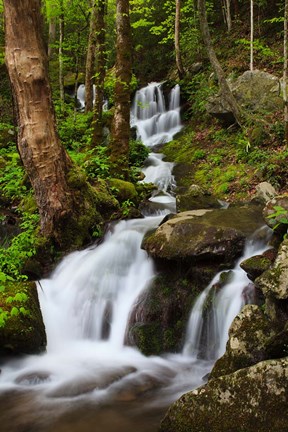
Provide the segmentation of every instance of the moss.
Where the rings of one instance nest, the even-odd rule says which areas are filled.
[[[35,283],[29,282],[10,282],[5,284],[5,291],[0,294],[0,306],[4,312],[8,312],[8,318],[5,322],[4,326],[0,328],[0,352],[3,354],[15,354],[28,353],[26,354],[36,353],[44,350],[46,345],[46,339],[45,330],[39,304],[37,289]],[[15,296],[23,293],[27,296],[27,300],[15,300]],[[17,309],[13,315],[13,308]],[[23,307],[23,314],[21,311]]]
[[[138,195],[135,187],[133,183],[126,181],[114,178],[113,178],[109,180],[109,184],[112,191],[115,196],[119,202],[122,202],[128,200],[132,200],[133,202],[137,202]]]

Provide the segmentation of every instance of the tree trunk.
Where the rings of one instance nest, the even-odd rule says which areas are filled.
[[[98,0],[97,17],[96,45],[97,49],[96,56],[97,58],[95,76],[95,91],[96,89],[94,108],[94,115],[93,113],[94,122],[93,145],[95,146],[102,142],[103,134],[103,128],[102,119],[103,113],[104,91],[104,84],[106,72],[105,70],[106,60],[106,25],[105,21],[106,5],[106,0]]]
[[[181,0],[176,0],[175,27],[175,46],[176,64],[178,72],[179,79],[182,79],[184,75],[184,70],[181,56],[180,43],[180,27],[181,7]]]
[[[288,0],[285,0],[284,21],[284,57],[283,78],[283,89],[284,111],[284,136],[285,144],[287,147],[288,139],[288,111],[287,90],[287,69],[288,59],[287,61],[288,54],[287,50],[288,50],[287,44],[288,34]]]
[[[253,0],[250,0],[250,71],[253,72],[254,54],[253,43],[254,45],[254,5]]]
[[[207,18],[205,3],[205,0],[198,0],[198,6],[200,26],[203,41],[206,47],[210,62],[217,77],[220,88],[220,94],[222,98],[228,105],[237,123],[241,126],[241,115],[240,110],[236,101],[230,89],[226,79],[222,68],[216,56],[212,43],[208,25]]]
[[[51,238],[59,245],[63,247],[70,246],[65,244],[65,233],[72,226],[77,226],[74,218],[77,211],[83,212],[84,193],[82,189],[79,197],[69,182],[71,173],[72,163],[61,144],[56,129],[56,124],[47,69],[48,63],[44,44],[42,38],[42,22],[40,12],[40,0],[4,0],[5,32],[6,42],[5,46],[6,62],[11,83],[18,125],[18,149],[25,169],[33,187],[37,204],[39,209],[42,233],[47,237]],[[85,206],[89,209],[89,203],[86,196]]]
[[[61,10],[59,18],[59,85],[60,95],[61,109],[63,112],[64,108],[64,85],[63,64],[63,51],[64,31],[64,17],[63,0],[60,0],[60,8]]]
[[[96,39],[97,14],[97,0],[93,1],[92,9],[90,19],[90,26],[88,43],[87,52],[86,63],[85,86],[85,112],[89,112],[93,110],[93,83],[95,64]]]
[[[53,46],[56,40],[56,20],[54,17],[49,20],[49,32],[48,51],[48,59],[50,60],[52,57],[54,53],[55,49]]]
[[[129,174],[128,163],[129,144],[130,132],[130,86],[132,74],[131,69],[132,60],[131,51],[131,33],[129,13],[129,0],[117,0],[116,25],[116,32],[117,36],[116,45],[116,75],[115,98],[115,109],[112,128],[112,137],[110,146],[111,152],[111,161],[113,165],[112,172],[116,175],[120,175],[127,179]]]
[[[231,10],[231,5],[230,0],[225,0],[225,5],[227,25],[227,29],[228,33],[231,31],[232,27]]]

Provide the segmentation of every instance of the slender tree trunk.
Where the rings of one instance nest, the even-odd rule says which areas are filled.
[[[284,134],[285,144],[287,147],[288,139],[288,111],[287,90],[287,71],[288,59],[287,61],[288,53],[288,49],[287,45],[288,41],[287,42],[288,36],[288,0],[285,0],[284,21],[284,57],[283,78],[283,89],[284,111]]]
[[[93,2],[92,9],[90,19],[90,26],[88,44],[86,62],[85,87],[85,112],[89,112],[93,110],[93,86],[94,82],[93,81],[94,77],[95,65],[96,38],[97,14],[98,2],[96,0]]]
[[[75,191],[70,183],[70,178],[72,163],[60,142],[56,128],[56,123],[48,75],[48,64],[46,52],[42,37],[42,22],[40,12],[40,0],[4,0],[5,28],[5,50],[7,67],[11,83],[18,126],[18,149],[25,169],[31,182],[40,214],[41,230],[44,235],[53,239],[60,246],[67,247],[65,234],[73,226],[79,229],[79,224],[76,222],[92,204],[84,193],[84,189]]]
[[[56,20],[54,17],[49,20],[49,32],[48,51],[48,59],[50,60],[52,57],[54,53],[55,49],[53,46],[56,40]]]
[[[231,5],[230,0],[225,0],[226,10],[227,27],[228,32],[229,34],[232,28],[231,10]]]
[[[106,72],[105,68],[106,64],[106,30],[105,15],[107,8],[106,0],[98,0],[97,17],[96,45],[97,49],[96,54],[97,63],[96,61],[95,82],[95,88],[96,90],[94,108],[94,112],[93,116],[94,122],[93,145],[95,146],[102,142],[103,134],[103,126],[102,121],[103,113],[104,91],[104,84]]]
[[[254,51],[253,47],[254,43],[254,4],[253,0],[250,0],[250,71],[253,72],[254,55]]]
[[[60,98],[62,112],[64,109],[64,85],[63,64],[63,51],[64,31],[64,17],[63,0],[60,1],[60,6],[61,12],[59,18],[59,82]]]
[[[184,71],[181,54],[180,45],[180,27],[181,7],[181,0],[176,0],[175,22],[175,45],[176,63],[179,79],[182,79],[184,75]]]
[[[131,33],[129,11],[129,0],[116,0],[117,9],[116,16],[116,31],[117,35],[116,48],[116,75],[115,98],[115,109],[112,128],[112,137],[110,146],[111,152],[111,161],[113,165],[112,171],[116,175],[120,175],[127,179],[129,174],[128,161],[130,130],[130,86],[132,74],[131,37]]]
[[[221,97],[225,100],[234,116],[236,121],[240,126],[241,122],[241,115],[240,110],[236,101],[230,89],[226,79],[222,68],[216,56],[212,43],[208,25],[207,18],[205,3],[205,0],[198,0],[198,9],[199,13],[200,27],[204,43],[206,47],[209,58],[210,61],[218,80],[220,88]]]

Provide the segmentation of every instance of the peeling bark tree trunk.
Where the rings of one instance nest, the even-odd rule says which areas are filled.
[[[284,111],[284,136],[285,144],[287,147],[288,141],[288,110],[287,89],[287,73],[288,59],[287,61],[288,53],[287,43],[288,35],[288,0],[285,0],[284,19],[284,49],[283,47],[284,55],[283,80],[283,89]]]
[[[6,42],[5,47],[6,61],[11,83],[18,125],[18,149],[25,169],[33,187],[40,215],[42,233],[47,237],[51,238],[59,245],[65,247],[63,237],[70,224],[74,224],[77,208],[82,212],[81,201],[76,196],[77,192],[69,186],[68,175],[72,167],[72,163],[61,144],[56,129],[56,124],[47,72],[47,58],[42,37],[42,22],[40,12],[40,0],[4,0],[5,34]],[[86,203],[88,208],[90,203]]]
[[[63,4],[63,0],[61,0],[60,3],[60,8],[61,12],[59,18],[59,82],[60,96],[61,106],[62,112],[64,109],[64,85],[63,64],[63,51],[64,31],[64,15]]]
[[[116,175],[120,175],[128,179],[128,159],[130,131],[130,86],[132,74],[131,70],[132,66],[131,45],[131,33],[129,13],[129,0],[117,0],[116,25],[117,38],[116,45],[116,76],[115,99],[115,110],[112,128],[112,137],[110,146],[111,152],[111,161],[113,165],[112,172]]]
[[[212,43],[208,25],[207,18],[205,3],[205,0],[198,0],[198,7],[200,26],[203,41],[206,47],[210,62],[217,77],[220,88],[220,94],[222,98],[228,105],[237,123],[241,126],[241,115],[240,110],[236,101],[230,89],[226,79],[222,68],[216,56]]]
[[[175,27],[175,46],[176,64],[178,72],[179,79],[182,79],[184,75],[184,70],[181,56],[180,43],[180,27],[181,7],[181,0],[176,0]]]
[[[97,17],[96,40],[96,59],[95,82],[95,89],[96,91],[94,107],[94,122],[93,145],[95,146],[101,143],[103,136],[103,127],[102,120],[103,112],[104,90],[104,84],[106,72],[105,70],[106,60],[106,55],[105,51],[106,45],[106,25],[105,21],[106,5],[106,0],[98,0]]]
[[[90,112],[93,108],[93,80],[95,64],[96,39],[97,12],[97,2],[96,0],[93,2],[90,20],[90,26],[88,44],[86,62],[85,87],[85,112]]]

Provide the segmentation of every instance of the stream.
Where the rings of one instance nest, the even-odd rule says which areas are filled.
[[[125,221],[112,225],[102,244],[68,255],[49,278],[41,281],[38,288],[39,297],[47,334],[47,352],[40,355],[28,356],[18,359],[7,359],[1,363],[0,388],[0,416],[1,432],[83,432],[97,430],[104,432],[156,432],[161,418],[170,404],[182,394],[203,384],[216,359],[224,353],[230,324],[245,303],[249,303],[253,297],[253,287],[239,265],[243,257],[239,260],[227,285],[214,296],[212,308],[207,320],[203,320],[203,308],[207,297],[218,279],[218,274],[194,304],[190,317],[183,351],[177,354],[146,357],[135,348],[125,345],[125,334],[129,316],[141,293],[148,289],[156,273],[153,261],[141,247],[143,237],[147,231],[158,226],[166,214],[176,211],[174,192],[173,163],[164,161],[162,154],[155,151],[155,147],[171,140],[175,134],[181,130],[180,109],[180,89],[177,85],[170,93],[169,101],[165,101],[161,84],[153,83],[136,93],[131,112],[131,126],[137,126],[138,136],[152,151],[143,170],[146,182],[152,182],[158,187],[150,199],[151,205],[144,212],[144,218]],[[267,241],[250,239],[245,248],[244,258],[261,253],[267,248]]]

